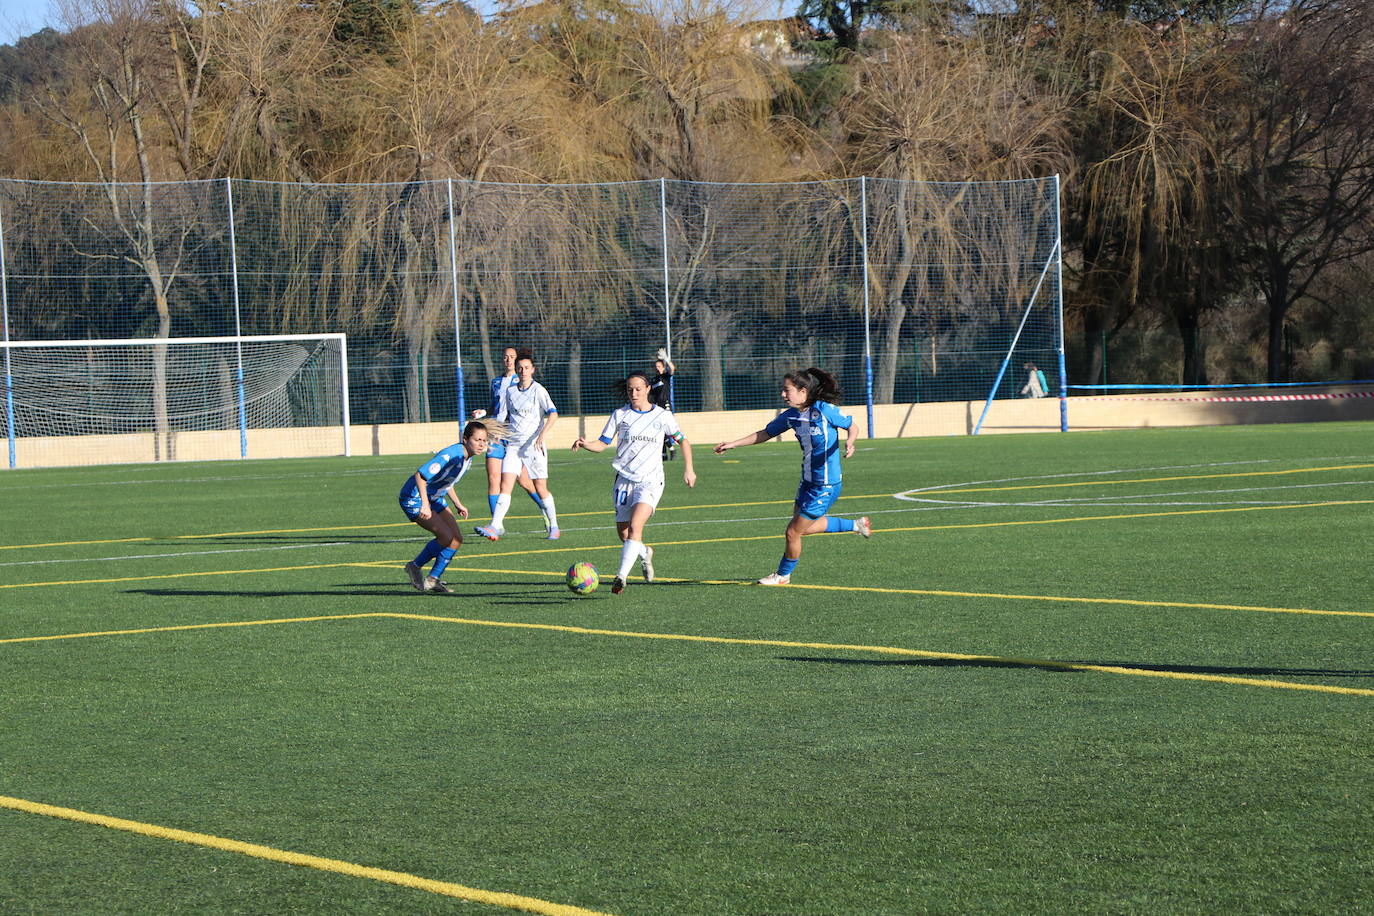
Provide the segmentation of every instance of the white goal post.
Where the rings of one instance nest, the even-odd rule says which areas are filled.
[[[2,342],[4,381],[4,419],[10,468],[264,457],[351,455],[346,335],[340,334],[212,337],[13,341]]]

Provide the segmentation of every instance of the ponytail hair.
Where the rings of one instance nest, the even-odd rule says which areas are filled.
[[[465,440],[469,438],[477,431],[481,430],[487,432],[489,442],[493,443],[506,436],[506,428],[504,423],[488,418],[469,421],[462,430],[461,438]]]
[[[838,381],[831,373],[816,367],[804,369],[787,373],[783,378],[797,388],[807,392],[806,406],[811,406],[820,400],[836,404],[841,400],[841,393]]]

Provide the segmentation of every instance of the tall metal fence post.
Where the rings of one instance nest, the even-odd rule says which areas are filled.
[[[663,284],[665,326],[665,341],[664,348],[670,363],[672,356],[671,331],[671,301],[669,271],[669,259],[666,202],[666,180],[660,177],[660,197],[662,249]],[[671,410],[674,405],[673,377],[668,378],[668,401]]]
[[[10,346],[5,346],[5,389],[6,425],[9,467],[14,470],[17,461],[15,419]],[[0,321],[3,325],[3,343],[10,344],[10,324],[8,308],[8,290],[3,221],[3,207],[0,207]]]
[[[1053,184],[1055,195],[1055,234],[1057,255],[1056,268],[1056,285],[1058,305],[1057,331],[1058,335],[1058,364],[1060,380],[1060,410],[1061,432],[1068,432],[1067,385],[1064,328],[1063,294],[1060,178],[1056,173]]]
[[[868,434],[869,438],[875,438],[871,329],[867,213],[866,176],[861,176],[861,231],[863,278],[865,380]]]
[[[460,302],[456,253],[456,235],[453,190],[453,181],[450,177],[447,182],[448,221],[450,244],[450,257],[455,356],[455,374],[457,417],[461,429],[465,423],[467,415],[464,388],[464,374],[462,365],[460,331],[461,333]]]
[[[231,282],[234,316],[236,356],[237,392],[239,419],[241,458],[246,458],[248,453],[246,429],[246,403],[245,380],[243,368],[241,308],[236,245],[235,213],[231,178],[225,177],[231,264]]]

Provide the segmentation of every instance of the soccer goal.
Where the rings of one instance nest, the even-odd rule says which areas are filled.
[[[347,351],[345,334],[148,339],[11,341],[0,343],[3,354],[5,418],[10,468],[266,457],[350,455]]]

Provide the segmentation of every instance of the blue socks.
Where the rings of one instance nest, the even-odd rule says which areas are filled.
[[[799,563],[799,558],[789,558],[784,555],[780,561],[777,571],[778,576],[788,577]]]
[[[536,505],[542,512],[545,508],[545,504],[537,492],[529,492],[529,496]]]
[[[442,549],[437,539],[431,539],[413,561],[416,566],[423,569],[429,562],[439,556]]]
[[[438,579],[446,569],[456,552],[453,548],[444,548],[438,551],[437,558],[433,568],[429,575]]]
[[[827,533],[840,532],[851,532],[855,530],[855,523],[853,520],[834,517],[827,517]]]

